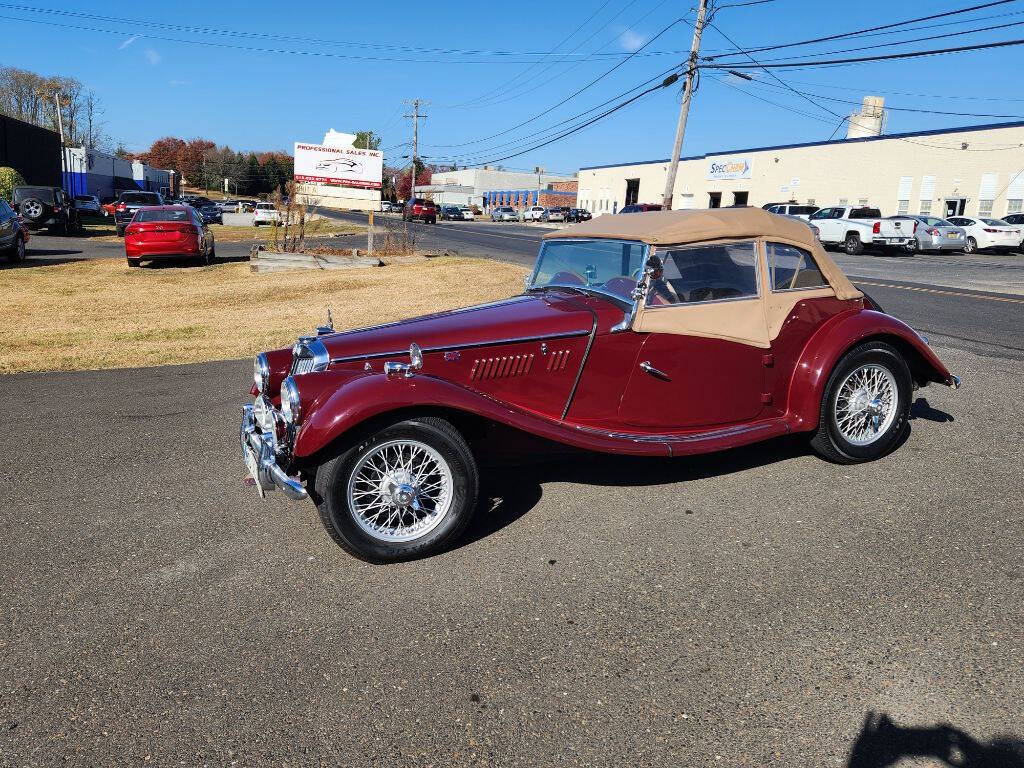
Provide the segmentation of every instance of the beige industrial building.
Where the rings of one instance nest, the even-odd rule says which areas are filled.
[[[861,113],[851,116],[849,137],[838,140],[733,150],[685,158],[681,161],[674,190],[673,209],[706,208],[791,201],[822,207],[847,204],[876,206],[886,215],[908,213],[947,216],[958,214],[1001,217],[1024,209],[1024,121],[887,135],[870,135],[881,131],[885,121],[879,98],[868,97]],[[668,170],[668,159],[579,169],[578,205],[597,215],[617,212],[627,203],[661,203]]]

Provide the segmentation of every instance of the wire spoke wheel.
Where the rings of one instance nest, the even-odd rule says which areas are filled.
[[[833,413],[838,431],[844,439],[857,446],[866,446],[872,444],[886,433],[896,416],[899,398],[896,380],[889,368],[876,364],[865,364],[853,370],[837,389],[833,403]]]
[[[350,473],[347,488],[347,502],[354,519],[361,529],[375,539],[387,542],[406,542],[425,536],[438,526],[451,509],[453,500],[453,477],[451,467],[438,451],[425,443],[410,439],[400,439],[385,442],[375,446],[359,459]]]

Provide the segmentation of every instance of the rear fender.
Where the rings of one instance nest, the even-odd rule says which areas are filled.
[[[864,309],[837,315],[824,325],[810,338],[802,351],[791,378],[788,395],[787,419],[792,431],[812,431],[818,427],[821,402],[828,379],[837,362],[852,348],[866,341],[875,340],[887,342],[897,348],[905,358],[918,385],[936,382],[956,387],[960,384],[920,336],[910,326],[885,313]]]

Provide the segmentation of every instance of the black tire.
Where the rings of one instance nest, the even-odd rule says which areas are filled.
[[[128,258],[127,261],[129,268],[137,268],[141,267],[141,259],[132,259]]]
[[[857,234],[853,233],[849,233],[844,242],[844,246],[845,252],[849,255],[857,255],[862,254],[864,250],[864,246]]]
[[[919,241],[915,237],[905,246],[905,250],[908,255],[912,256],[920,251],[920,245]]]
[[[424,417],[400,422],[386,427],[340,452],[317,469],[314,484],[314,496],[323,525],[338,545],[354,556],[372,563],[394,562],[428,556],[442,550],[460,535],[470,520],[475,509],[479,482],[476,461],[461,434],[448,422],[440,418]],[[453,489],[451,506],[439,523],[427,533],[409,541],[395,542],[372,536],[356,520],[347,502],[349,479],[358,462],[371,450],[381,443],[402,438],[415,440],[433,448],[448,465],[451,472]]]
[[[26,259],[27,255],[24,238],[21,234],[17,235],[14,243],[9,250],[7,254],[9,261],[13,263],[18,263]]]
[[[834,368],[825,387],[820,408],[818,429],[810,441],[811,447],[824,458],[835,463],[850,464],[874,460],[885,455],[895,448],[908,428],[908,418],[912,394],[912,379],[907,363],[896,349],[887,343],[875,341],[862,344],[845,354]],[[838,391],[847,378],[857,369],[870,364],[888,370],[895,381],[897,394],[894,416],[890,424],[870,443],[863,445],[851,443],[839,430],[836,414],[836,403]]]
[[[969,254],[977,252],[978,248],[976,239],[972,237],[967,237],[964,248],[963,247],[963,252]]]

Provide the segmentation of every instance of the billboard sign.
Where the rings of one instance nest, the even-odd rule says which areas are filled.
[[[749,158],[738,158],[727,160],[713,160],[709,162],[707,179],[712,180],[750,179],[752,165]]]
[[[329,146],[300,143],[296,142],[294,154],[294,181],[299,182],[334,184],[342,186],[375,189],[381,189],[382,173],[382,152],[374,150],[358,149],[351,147],[342,148]]]

